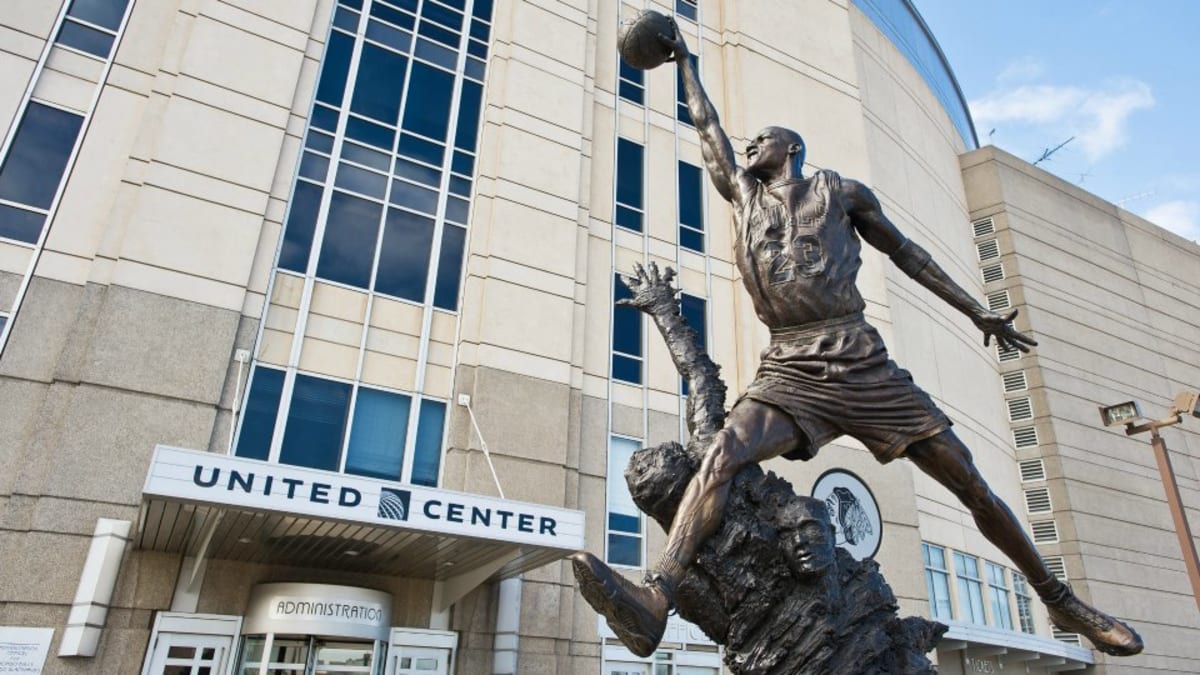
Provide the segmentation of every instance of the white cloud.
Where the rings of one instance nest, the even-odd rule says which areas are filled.
[[[1152,107],[1155,102],[1148,85],[1139,81],[1126,80],[1108,84],[1103,88],[1095,89],[1073,86],[1041,85],[1025,85],[996,91],[983,98],[969,103],[978,128],[1031,127],[1050,141],[1057,142],[1073,135],[1078,147],[1082,148],[1089,161],[1095,161],[1123,146],[1127,140],[1127,122],[1134,111]]]
[[[1141,214],[1146,219],[1185,238],[1195,241],[1200,240],[1200,202],[1184,200],[1174,200],[1158,204]]]
[[[1038,79],[1045,71],[1044,63],[1034,57],[1026,56],[1009,64],[996,78],[999,83],[1027,82]]]

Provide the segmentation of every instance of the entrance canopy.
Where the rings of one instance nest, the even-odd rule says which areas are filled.
[[[443,604],[447,606],[480,583],[492,578],[507,578],[541,566],[583,548],[584,514],[580,511],[424,487],[198,451],[157,446],[143,490],[142,506],[134,542],[138,548],[208,558],[335,569],[344,571],[430,579],[443,582]]]

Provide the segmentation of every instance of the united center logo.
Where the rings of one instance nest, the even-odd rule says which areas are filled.
[[[382,487],[378,505],[377,516],[381,518],[393,520],[406,521],[409,510],[410,500],[410,492],[403,490],[396,490]]]

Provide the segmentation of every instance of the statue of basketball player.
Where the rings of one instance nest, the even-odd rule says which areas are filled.
[[[673,37],[662,36],[681,72],[691,117],[698,132],[708,173],[720,194],[731,203],[736,220],[735,258],[758,317],[770,328],[771,338],[754,381],[728,414],[724,428],[715,435],[677,510],[662,559],[643,585],[634,585],[587,552],[573,556],[582,593],[632,652],[647,657],[660,642],[678,583],[703,542],[720,526],[732,479],[744,466],[782,455],[789,459],[810,460],[822,445],[843,434],[859,439],[883,464],[904,456],[951,491],[970,510],[980,531],[1007,555],[1033,585],[1058,628],[1086,636],[1101,652],[1129,656],[1142,651],[1142,639],[1127,625],[1087,605],[1049,571],[1010,509],[994,495],[973,463],[969,450],[950,429],[951,422],[912,380],[910,374],[890,360],[879,333],[863,319],[864,302],[856,287],[861,238],[888,256],[902,271],[965,315],[984,333],[985,347],[993,336],[1002,348],[1025,351],[1037,343],[1011,326],[1017,311],[1005,316],[984,309],[947,275],[920,246],[905,237],[883,213],[875,195],[862,184],[825,169],[803,177],[805,146],[799,133],[779,127],[765,127],[746,145],[746,167],[736,166],[734,150],[688,56],[688,47],[676,29]],[[639,269],[634,288],[654,281]]]

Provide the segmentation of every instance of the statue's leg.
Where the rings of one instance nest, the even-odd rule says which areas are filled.
[[[1141,652],[1143,644],[1138,634],[1125,624],[1085,604],[1074,595],[1070,588],[1052,575],[1017,519],[1006,504],[994,495],[974,464],[969,450],[952,431],[948,430],[936,436],[911,444],[905,455],[922,470],[955,494],[971,512],[978,527],[985,537],[1003,551],[1030,581],[1047,607],[1052,621],[1062,629],[1079,633],[1089,638],[1100,651],[1116,655],[1131,655]]]
[[[689,482],[674,519],[665,552],[656,570],[649,575],[646,584],[638,586],[630,582],[590,553],[578,553],[571,557],[581,593],[593,608],[605,617],[613,631],[633,653],[643,657],[653,653],[663,635],[669,610],[673,604],[675,590],[687,567],[694,559],[699,547],[719,526],[729,494],[730,481],[743,467],[781,454],[793,448],[801,433],[791,418],[774,407],[745,398],[727,416],[724,428],[714,436],[699,469]]]

